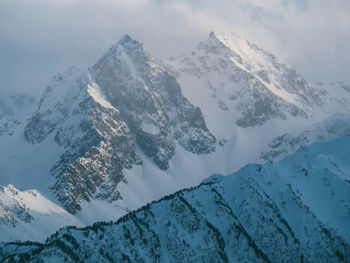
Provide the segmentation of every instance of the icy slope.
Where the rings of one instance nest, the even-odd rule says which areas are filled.
[[[76,218],[60,207],[48,200],[35,190],[21,191],[17,189],[12,185],[8,185],[8,186],[0,188],[0,241],[21,240],[33,240],[44,241],[49,233],[52,233],[61,227],[68,225],[82,225]]]
[[[11,259],[29,261],[60,262],[97,262],[137,262],[275,262],[347,262],[350,257],[350,232],[347,226],[350,219],[350,186],[349,182],[350,136],[322,143],[318,143],[302,149],[278,163],[259,165],[252,164],[231,175],[225,177],[218,175],[213,176],[194,188],[180,191],[130,213],[115,223],[97,223],[89,227],[83,228],[70,227],[62,229],[54,234],[43,244],[32,244],[28,243],[3,245],[2,253],[9,263]],[[16,256],[16,251],[24,252]]]

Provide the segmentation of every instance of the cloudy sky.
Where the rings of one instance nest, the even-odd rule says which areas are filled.
[[[71,65],[85,68],[91,65],[113,44],[125,33],[143,42],[148,50],[156,57],[163,58],[179,55],[189,50],[207,37],[210,31],[221,32],[231,31],[239,34],[278,56],[286,62],[292,65],[309,81],[323,80],[327,81],[342,80],[350,83],[350,0],[190,0],[186,1],[178,0],[0,0],[0,91],[25,91],[39,94],[53,75],[66,69]]]

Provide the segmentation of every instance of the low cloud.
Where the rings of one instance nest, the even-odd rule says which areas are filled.
[[[350,41],[350,2],[346,0],[327,1],[323,0],[225,0],[214,1],[194,0],[190,1],[172,0],[52,0],[0,0],[0,90],[9,90],[40,93],[54,74],[63,71],[73,64],[83,68],[90,66],[113,44],[124,34],[127,33],[144,42],[147,49],[156,57],[165,57],[178,55],[191,49],[200,41],[204,40],[211,30],[219,32],[232,31],[242,35],[275,54],[294,66],[309,82],[321,79],[328,81],[343,80],[350,82],[348,71],[350,66],[350,50],[347,45]]]

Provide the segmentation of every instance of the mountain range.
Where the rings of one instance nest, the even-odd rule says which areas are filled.
[[[350,154],[345,150],[349,132],[350,86],[342,82],[310,84],[290,66],[247,40],[233,34],[219,35],[212,33],[187,54],[163,60],[153,58],[141,43],[126,34],[114,45],[90,68],[83,70],[73,67],[55,76],[38,99],[25,95],[12,95],[0,100],[0,182],[0,221],[1,241],[29,240],[43,242],[45,238],[60,228],[71,224],[77,227],[64,228],[42,243],[9,243],[3,246],[2,251],[6,257],[18,252],[24,260],[37,253],[37,259],[46,262],[52,256],[73,258],[87,255],[86,261],[94,261],[98,254],[91,253],[91,244],[97,243],[106,254],[107,237],[98,238],[100,231],[118,233],[112,239],[137,244],[134,249],[126,252],[125,243],[110,244],[119,255],[104,254],[105,260],[119,256],[132,261],[155,259],[159,261],[179,261],[183,255],[179,252],[185,250],[188,261],[249,261],[278,262],[278,257],[283,254],[286,261],[325,262],[329,259],[341,260],[348,256],[349,233],[344,222],[349,215],[349,168],[346,164]],[[98,223],[90,227],[75,229],[95,222],[111,220],[118,223]],[[276,249],[281,239],[286,245],[283,251]],[[233,174],[226,177],[215,176],[201,182],[213,174]],[[343,155],[332,158],[337,147]],[[139,208],[161,197],[162,201]],[[339,213],[326,212],[335,207],[339,208]],[[65,252],[78,248],[80,254]],[[200,184],[195,189],[177,191]],[[173,237],[165,242],[166,235]],[[317,152],[319,146],[324,155]],[[87,245],[87,238],[93,243]],[[320,208],[320,203],[328,206]]]

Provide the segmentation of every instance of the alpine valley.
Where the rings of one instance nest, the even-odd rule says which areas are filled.
[[[290,66],[247,40],[234,34],[218,35],[212,32],[188,54],[163,60],[153,58],[145,49],[142,43],[125,35],[86,71],[73,67],[55,76],[38,99],[22,94],[0,94],[0,237],[0,261],[9,262],[257,262],[350,262],[350,86],[343,82],[310,84]]]

